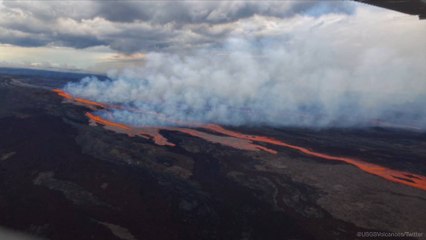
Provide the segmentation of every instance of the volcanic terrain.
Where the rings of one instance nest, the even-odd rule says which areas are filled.
[[[193,123],[181,126],[139,128],[107,120],[96,114],[96,110],[122,108],[75,97],[60,89],[67,80],[4,73],[0,78],[0,225],[5,228],[48,239],[326,239],[357,239],[357,232],[413,232],[426,233],[426,134],[420,131],[386,127],[322,129],[257,127],[234,127]]]

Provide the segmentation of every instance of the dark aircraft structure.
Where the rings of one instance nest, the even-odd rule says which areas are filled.
[[[426,19],[426,0],[356,0],[354,1],[362,2],[368,4],[385,8],[393,10],[412,15],[416,15],[419,16],[419,19]]]

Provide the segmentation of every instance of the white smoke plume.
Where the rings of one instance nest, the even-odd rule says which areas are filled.
[[[112,120],[139,126],[171,124],[151,112],[157,112],[170,119],[188,122],[216,123],[234,125],[257,125],[321,127],[346,126],[365,126],[378,119],[398,124],[412,124],[426,128],[426,30],[426,23],[413,18],[400,15],[389,15],[379,12],[359,11],[354,16],[328,14],[319,18],[299,16],[283,21],[264,19],[265,32],[252,36],[236,29],[220,47],[170,53],[147,53],[145,66],[109,72],[109,80],[104,81],[89,76],[78,83],[69,83],[64,89],[77,96],[101,102],[127,105],[129,110],[114,110],[108,113],[102,112],[103,116]],[[253,24],[245,27],[250,28],[257,28]]]

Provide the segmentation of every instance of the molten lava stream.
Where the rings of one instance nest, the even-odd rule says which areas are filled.
[[[89,107],[93,109],[94,108],[101,108],[105,109],[108,108],[108,105],[101,103],[85,99],[81,98],[74,97],[70,94],[60,89],[53,89],[52,91],[56,93],[60,96],[68,100],[84,105]]]
[[[168,140],[159,133],[159,129],[157,128],[136,128],[128,126],[124,124],[118,123],[104,119],[91,113],[86,113],[86,116],[94,123],[100,124],[111,130],[118,132],[125,133],[130,136],[139,136],[147,138],[151,138],[157,145],[166,146],[175,146],[175,144],[168,142]]]
[[[165,137],[160,134],[160,130],[177,131],[215,143],[218,143],[235,148],[244,150],[257,151],[261,150],[275,155],[276,151],[260,145],[255,144],[254,142],[261,142],[295,150],[306,155],[332,161],[338,161],[353,165],[366,172],[383,178],[387,180],[417,188],[426,191],[426,177],[408,172],[400,171],[388,168],[375,164],[359,160],[353,158],[336,156],[317,152],[303,147],[290,144],[271,138],[263,136],[248,135],[226,129],[218,125],[212,124],[203,125],[198,123],[187,124],[187,126],[197,127],[206,129],[210,131],[219,133],[226,136],[221,136],[215,135],[189,128],[173,127],[165,127],[159,128],[153,127],[137,128],[104,119],[91,113],[86,113],[86,115],[93,123],[97,123],[103,125],[109,129],[120,132],[126,133],[130,136],[141,136],[147,138],[151,138],[156,144],[160,145],[175,146],[175,144],[169,142]],[[60,89],[55,89],[54,92],[63,97],[73,102],[85,105],[89,107],[122,109],[122,106],[113,106],[84,99],[74,97]],[[160,114],[155,112],[133,109],[129,111],[136,111],[157,116],[161,120],[182,125],[182,122],[171,120]]]
[[[414,174],[407,172],[395,170],[388,168],[375,164],[351,158],[345,157],[334,156],[326,154],[313,151],[306,148],[286,143],[272,138],[261,136],[247,135],[243,134],[233,131],[225,129],[218,125],[210,124],[203,127],[207,129],[226,135],[258,142],[262,142],[274,145],[289,148],[298,151],[307,155],[327,160],[338,161],[344,162],[353,165],[366,172],[383,178],[390,181],[411,186],[416,188],[421,189],[426,191],[426,177],[420,175]]]
[[[220,136],[199,131],[194,129],[177,127],[146,127],[140,128],[128,126],[124,124],[118,123],[113,122],[102,118],[91,113],[86,113],[86,116],[90,119],[92,123],[104,125],[107,128],[116,132],[125,133],[130,136],[140,136],[152,139],[157,145],[175,146],[175,144],[168,141],[165,137],[160,134],[160,130],[165,130],[169,131],[180,132],[192,136],[200,138],[213,143],[217,143],[237,149],[243,150],[256,151],[262,150],[274,154],[278,153],[271,149],[255,144],[248,140],[235,138],[234,137]]]

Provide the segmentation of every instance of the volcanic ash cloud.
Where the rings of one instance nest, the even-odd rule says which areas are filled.
[[[366,17],[351,16],[332,21],[328,19],[302,18],[302,23],[279,34],[243,38],[231,37],[218,47],[181,52],[147,53],[145,66],[112,71],[108,75],[109,79],[104,81],[91,77],[84,78],[79,82],[66,85],[65,90],[76,96],[99,102],[122,105],[126,107],[99,114],[108,119],[137,126],[158,125],[174,125],[174,121],[212,123],[235,125],[257,125],[323,127],[367,125],[378,119],[397,124],[412,124],[426,128],[426,111],[423,105],[426,101],[426,45],[418,42],[426,42],[426,32],[421,24],[399,23],[407,27],[395,28],[391,22],[372,22]]]

